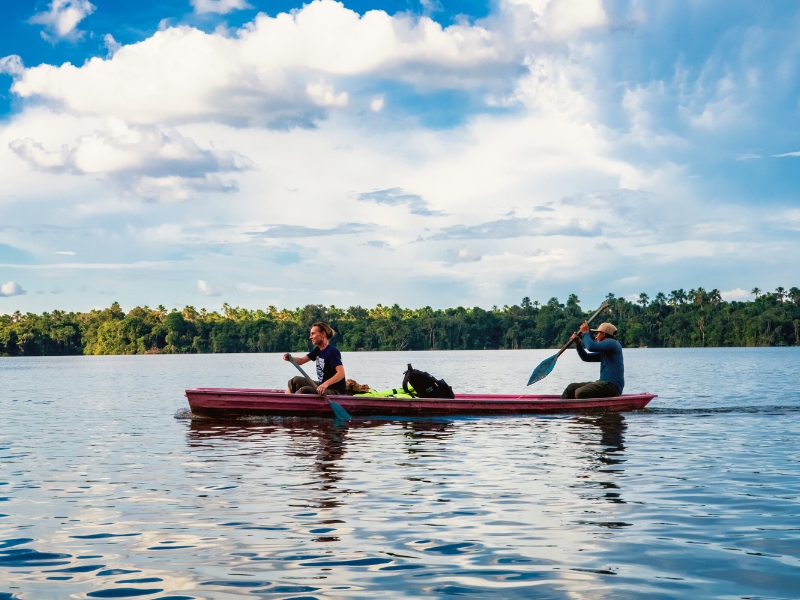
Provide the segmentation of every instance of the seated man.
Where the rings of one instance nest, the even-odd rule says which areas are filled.
[[[600,379],[594,382],[573,383],[567,386],[562,395],[562,399],[580,399],[613,397],[620,396],[624,387],[624,368],[621,344],[615,338],[617,328],[609,323],[603,323],[595,330],[597,334],[594,341],[591,336],[588,323],[584,322],[580,328],[580,333],[575,333],[570,339],[576,343],[576,348],[581,359],[586,362],[601,362]]]
[[[288,393],[292,393],[342,395],[346,393],[345,380],[345,372],[341,358],[341,352],[328,342],[335,333],[327,323],[319,322],[312,325],[309,338],[315,347],[310,353],[305,356],[295,358],[296,363],[300,365],[316,360],[316,368],[318,385],[314,387],[309,384],[308,380],[300,376],[292,378],[288,383]],[[283,360],[289,361],[290,354],[286,353]]]

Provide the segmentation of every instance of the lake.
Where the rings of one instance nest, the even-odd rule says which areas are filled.
[[[373,598],[380,597],[603,598],[798,598],[800,585],[800,348],[738,348],[734,349],[626,349],[626,391],[659,393],[647,410],[621,414],[355,420],[345,425],[322,419],[263,418],[221,422],[191,418],[183,392],[187,387],[283,387],[295,371],[276,354],[234,355],[0,358],[0,600],[44,598]],[[570,382],[596,379],[599,365],[581,363],[572,350],[561,358],[552,374],[529,389],[524,385],[534,367],[553,350],[457,352],[344,353],[348,376],[379,389],[399,386],[407,362],[447,380],[457,392],[556,393]]]

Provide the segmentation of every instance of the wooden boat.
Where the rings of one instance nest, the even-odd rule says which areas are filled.
[[[657,395],[648,393],[641,393],[609,398],[566,400],[556,395],[462,394],[457,394],[454,399],[438,399],[355,396],[330,396],[354,417],[369,416],[400,416],[404,417],[509,414],[602,411],[617,412],[644,408]],[[259,415],[333,417],[333,412],[327,400],[319,395],[305,394],[287,394],[283,390],[267,389],[200,388],[184,392],[194,415],[217,417],[231,417],[247,415]]]

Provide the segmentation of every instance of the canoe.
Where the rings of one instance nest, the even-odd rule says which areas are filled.
[[[360,396],[330,396],[354,417],[369,416],[401,416],[405,417],[473,415],[487,415],[600,411],[619,412],[644,408],[657,395],[648,393],[641,393],[609,398],[566,400],[556,395],[464,394],[457,394],[454,399],[392,398]],[[283,390],[269,389],[199,388],[185,391],[193,415],[214,417],[232,417],[250,415],[263,415],[317,417],[334,417],[333,412],[327,400],[315,394],[287,394]]]

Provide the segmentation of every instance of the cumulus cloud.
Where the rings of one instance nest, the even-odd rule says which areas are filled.
[[[226,14],[236,10],[241,10],[253,7],[244,0],[190,0],[195,12],[199,14],[211,13]]]
[[[203,280],[198,280],[196,290],[198,294],[206,296],[220,296],[221,292],[213,287]]]
[[[9,55],[0,59],[0,74],[6,74],[15,77],[24,73],[24,65],[19,55]]]
[[[21,295],[25,294],[26,292],[20,285],[13,281],[8,281],[10,282],[5,283],[0,286],[0,297],[9,297]]]
[[[123,190],[134,197],[156,200],[185,200],[197,193],[234,191],[238,188],[235,182],[221,179],[219,173],[241,171],[253,168],[253,163],[238,153],[199,147],[193,140],[173,129],[165,131],[153,126],[130,127],[118,119],[112,118],[106,121],[103,128],[79,137],[72,145],[63,144],[60,149],[48,149],[41,143],[30,138],[13,140],[8,146],[15,154],[38,170],[49,172],[107,176]]]
[[[752,294],[744,289],[740,288],[736,288],[731,290],[721,292],[721,297],[726,301],[746,301],[752,299]]]
[[[111,34],[105,34],[103,37],[103,41],[104,45],[108,51],[107,58],[111,58],[123,46],[118,42],[117,42]]]
[[[420,195],[408,193],[400,187],[391,188],[362,193],[356,198],[360,201],[370,201],[379,204],[391,206],[406,205],[411,213],[423,216],[441,216],[446,214],[443,212],[429,209],[428,204]]]
[[[71,113],[85,115],[114,115],[129,122],[148,124],[216,119],[235,124],[249,123],[264,124],[279,118],[307,116],[310,110],[346,108],[350,94],[341,88],[348,78],[382,76],[422,84],[429,88],[484,88],[487,80],[503,80],[505,74],[498,70],[499,64],[510,64],[514,52],[502,35],[474,25],[457,24],[444,28],[429,18],[402,13],[391,16],[382,11],[370,11],[362,16],[331,0],[316,0],[297,11],[272,17],[262,14],[231,37],[183,26],[168,28],[143,41],[117,50],[111,59],[93,58],[81,66],[44,64],[25,70],[11,89],[22,98],[36,98]]]
[[[204,32],[187,25],[165,26],[139,43],[109,48],[109,58],[25,69],[19,57],[2,58],[0,69],[14,76],[15,110],[0,126],[0,164],[7,198],[25,199],[6,217],[9,226],[67,220],[71,230],[48,230],[47,244],[29,243],[24,232],[0,229],[15,245],[48,250],[74,247],[75,239],[98,239],[98,251],[81,244],[86,263],[35,266],[25,276],[42,275],[33,289],[51,289],[50,271],[82,268],[95,290],[109,285],[141,298],[142,285],[124,274],[158,270],[165,290],[177,299],[195,289],[198,272],[209,281],[245,281],[263,287],[280,280],[269,299],[290,307],[327,297],[310,283],[309,274],[328,272],[330,285],[354,293],[358,301],[492,304],[580,291],[582,296],[684,287],[688,280],[733,291],[768,272],[791,270],[800,218],[746,204],[756,183],[759,197],[787,203],[791,161],[770,161],[775,152],[793,156],[789,106],[795,107],[800,46],[794,44],[796,15],[786,19],[733,7],[707,9],[733,25],[716,34],[720,19],[691,20],[678,5],[603,4],[598,0],[505,0],[492,4],[490,17],[443,27],[424,17],[371,11],[361,16],[332,1],[316,1],[289,14],[261,15],[237,31]],[[693,37],[710,42],[686,52],[677,40],[658,36],[685,24]],[[215,191],[193,207],[128,202],[128,196],[167,202],[193,198]],[[770,46],[780,49],[750,65],[751,57]],[[757,179],[770,163],[779,170],[774,178]],[[223,288],[233,303],[246,287]],[[374,283],[390,279],[399,283],[390,289]],[[108,188],[118,189],[123,198],[109,198]],[[780,193],[762,189],[775,180]],[[217,292],[205,283],[197,293]],[[26,164],[40,171],[32,178]]]
[[[603,7],[601,0],[550,0],[541,12],[541,21],[547,31],[556,36],[563,37],[573,35],[580,30],[601,28],[608,23],[608,18]],[[542,3],[535,0],[529,0],[531,6],[541,5]]]
[[[87,0],[53,0],[49,6],[49,10],[35,15],[29,19],[29,23],[43,25],[45,30],[40,33],[44,39],[53,43],[63,40],[75,41],[81,39],[85,33],[77,28],[78,24],[86,17],[95,11],[96,7]]]
[[[384,108],[385,104],[385,99],[383,95],[373,97],[370,101],[370,109],[374,112],[379,113]]]

